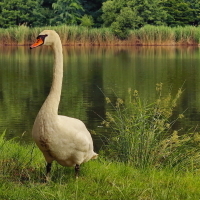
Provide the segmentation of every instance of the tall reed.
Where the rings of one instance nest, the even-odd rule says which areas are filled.
[[[146,45],[166,45],[166,44],[170,45],[174,44],[174,32],[172,29],[172,28],[165,26],[157,26],[147,25],[137,30],[136,31],[136,36],[140,41],[141,44]]]
[[[174,28],[175,35],[175,39],[177,43],[190,44],[194,44],[199,42],[200,29],[196,27],[192,26],[188,26],[184,27],[178,27]]]
[[[137,30],[130,30],[129,37],[125,40],[121,40],[116,37],[113,33],[110,28],[91,28],[80,26],[70,26],[64,25],[56,26],[38,27],[30,28],[24,25],[16,27],[12,27],[5,29],[0,28],[0,43],[3,45],[9,44],[10,45],[22,45],[26,44],[31,43],[40,32],[45,29],[52,29],[56,30],[59,34],[61,38],[63,45],[113,45],[111,46],[118,45],[177,45],[196,45],[200,43],[200,27],[189,26],[183,27],[175,27],[173,28],[165,26],[157,26],[147,25]]]
[[[178,131],[171,128],[177,119],[185,117],[181,114],[177,116],[176,120],[172,120],[173,111],[177,104],[182,92],[180,88],[174,98],[170,93],[164,97],[162,95],[162,83],[156,84],[156,89],[158,97],[153,103],[149,103],[146,101],[141,99],[137,91],[132,91],[129,88],[128,97],[125,101],[117,97],[116,103],[112,103],[110,99],[106,98],[107,103],[111,106],[111,111],[106,113],[107,118],[102,122],[108,128],[112,135],[108,138],[106,147],[109,158],[127,163],[139,168],[154,167],[175,167],[178,169],[187,168],[200,168],[200,153],[199,149],[200,143],[200,135],[197,133],[187,133],[180,135]]]

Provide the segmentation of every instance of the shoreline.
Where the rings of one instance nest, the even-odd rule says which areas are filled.
[[[171,44],[127,44],[126,41],[123,45],[123,41],[122,43],[112,44],[98,44],[92,43],[94,44],[82,43],[63,43],[62,46],[66,46],[83,47],[118,47],[122,46],[133,47],[153,46],[155,47],[160,46],[165,47],[163,46],[170,47],[170,46],[174,47],[178,46],[179,47],[196,47],[200,46],[200,42],[199,44],[195,43],[190,44],[186,43],[178,44],[179,43]],[[6,43],[0,44],[1,47],[5,47],[22,46],[29,46],[33,43],[29,42],[31,43],[19,44],[21,43]]]

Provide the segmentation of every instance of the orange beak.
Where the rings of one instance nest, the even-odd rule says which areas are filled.
[[[38,38],[36,42],[30,46],[30,49],[32,49],[39,46],[43,44],[43,40],[40,38]]]

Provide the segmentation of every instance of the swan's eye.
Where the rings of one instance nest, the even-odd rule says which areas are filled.
[[[45,38],[49,35],[46,34],[44,35],[40,35],[36,38],[39,39],[41,39],[44,43]]]

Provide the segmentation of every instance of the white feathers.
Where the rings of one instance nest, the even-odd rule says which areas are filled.
[[[54,53],[54,72],[52,86],[49,94],[38,114],[35,120],[32,132],[33,139],[34,139],[37,145],[43,153],[47,163],[51,163],[54,159],[60,164],[64,166],[73,166],[78,165],[89,160],[97,157],[97,154],[93,150],[93,142],[90,134],[86,128],[83,122],[77,119],[72,118],[64,116],[58,115],[58,108],[60,100],[61,90],[62,86],[63,68],[63,64],[62,45],[60,39],[58,35],[55,31],[49,30],[45,30],[39,35],[45,35],[43,44],[52,46]]]

